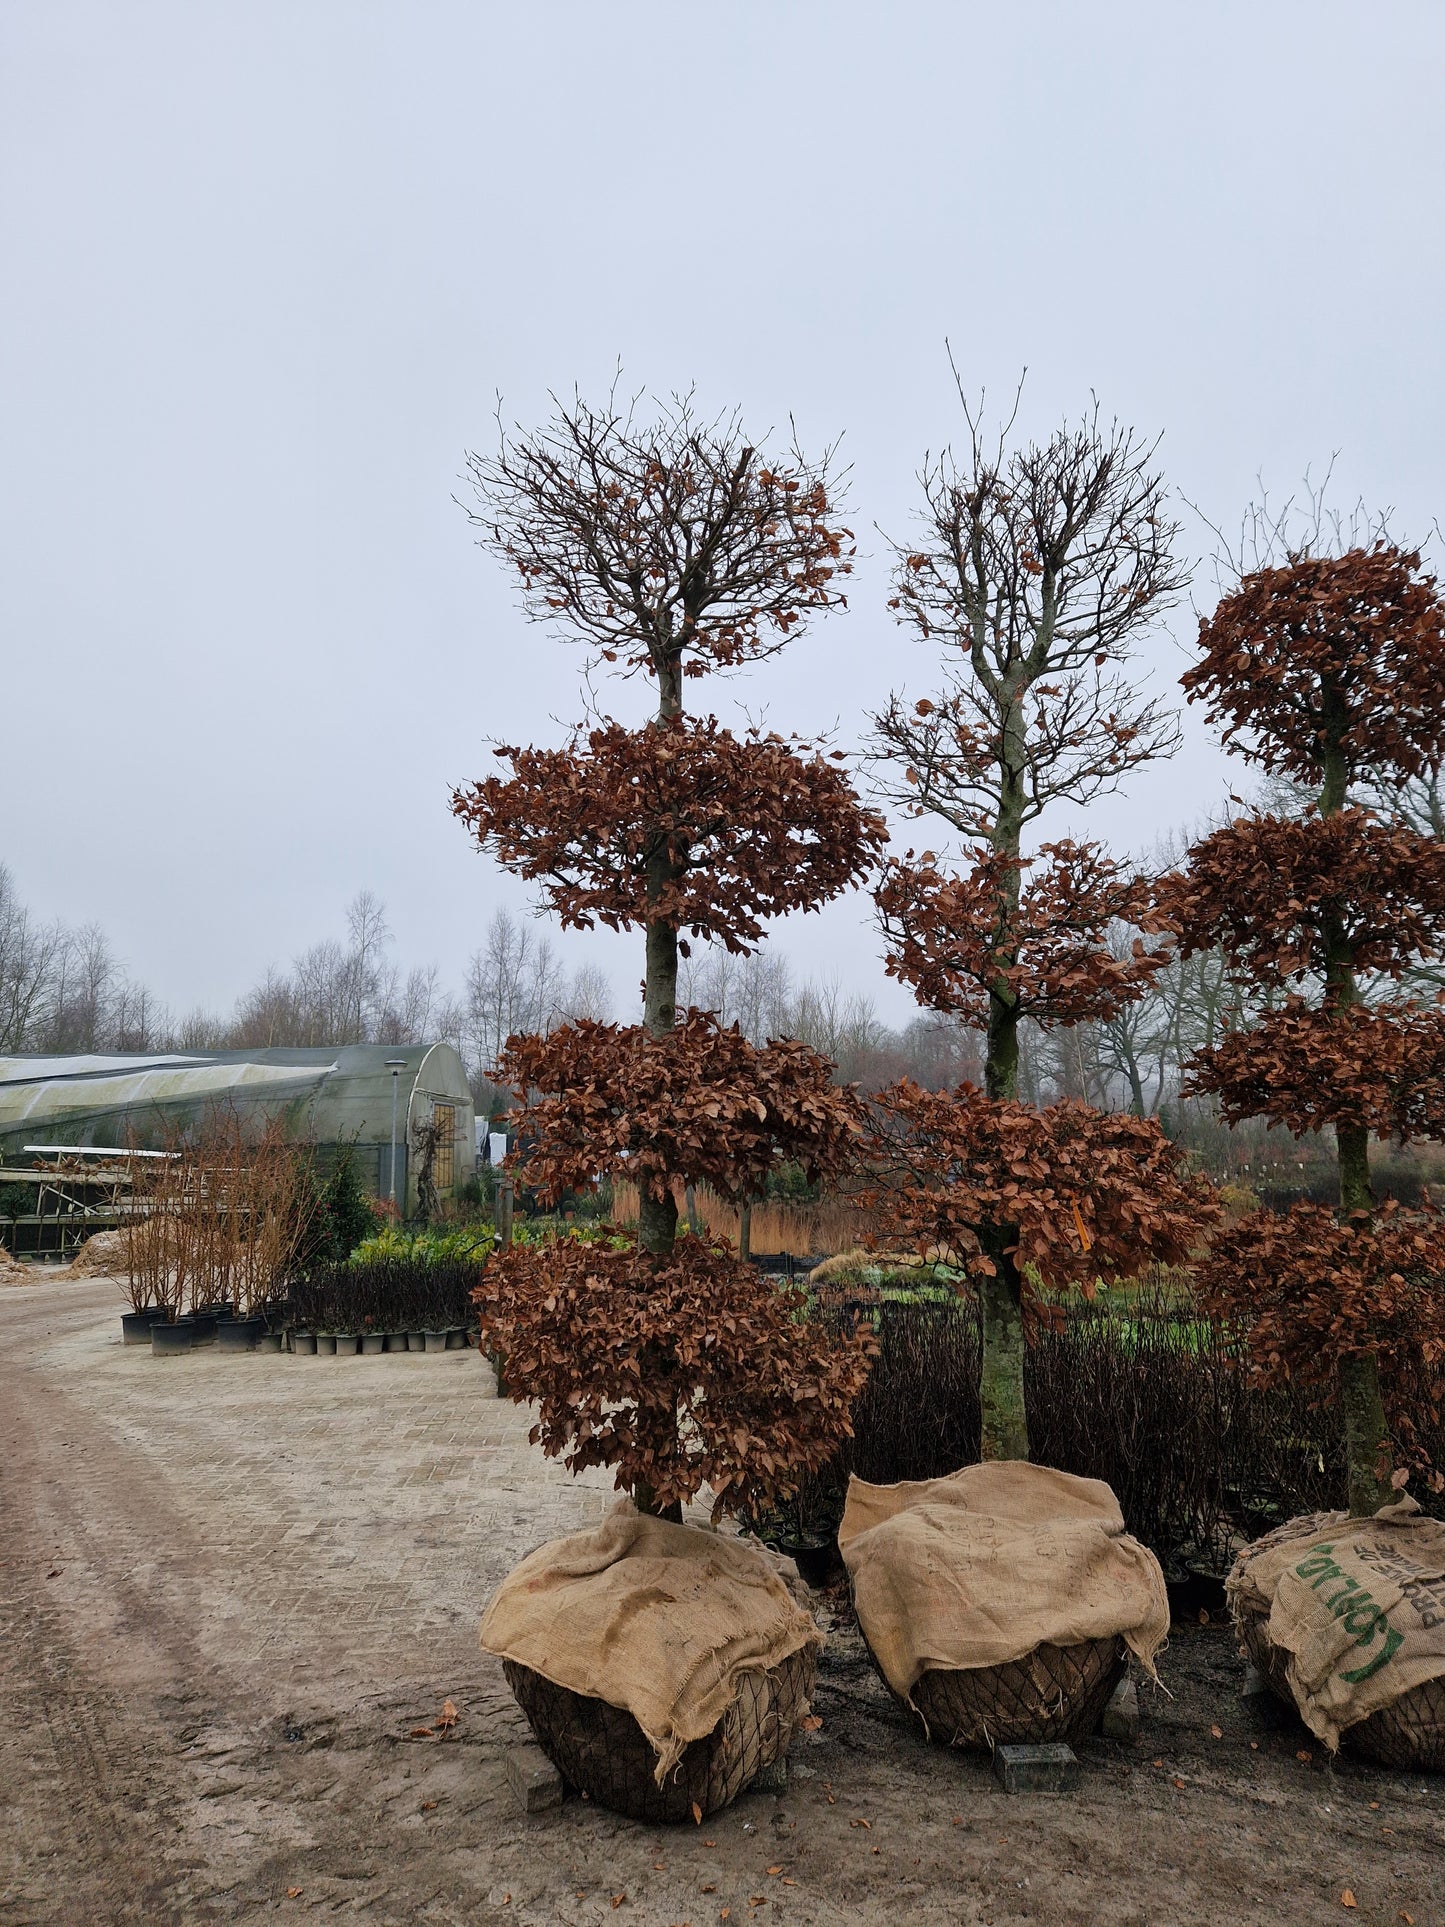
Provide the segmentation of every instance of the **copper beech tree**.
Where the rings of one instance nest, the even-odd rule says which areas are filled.
[[[1445,1223],[1435,1209],[1376,1211],[1368,1162],[1371,1135],[1445,1139],[1445,1009],[1413,1003],[1392,988],[1409,968],[1445,952],[1445,847],[1403,823],[1380,822],[1352,800],[1357,782],[1406,783],[1438,765],[1445,742],[1445,608],[1418,555],[1381,542],[1335,555],[1301,553],[1246,574],[1200,627],[1200,659],[1182,678],[1191,700],[1203,701],[1230,747],[1271,773],[1317,789],[1317,803],[1300,819],[1244,815],[1192,847],[1186,869],[1161,885],[1160,910],[1177,924],[1185,952],[1218,946],[1237,979],[1254,987],[1264,1011],[1192,1064],[1193,1088],[1216,1096],[1226,1119],[1261,1116],[1294,1132],[1333,1130],[1338,1152],[1339,1210],[1300,1202],[1282,1219],[1256,1212],[1216,1239],[1201,1282],[1212,1305],[1247,1324],[1262,1373],[1338,1388],[1346,1436],[1351,1510],[1370,1512],[1390,1490],[1391,1444],[1408,1445],[1413,1419],[1403,1388],[1438,1383],[1445,1352]]]
[[[948,452],[923,467],[923,539],[897,551],[893,605],[899,619],[944,649],[945,684],[937,694],[911,703],[896,694],[875,722],[888,796],[912,815],[931,816],[963,839],[967,869],[950,871],[931,850],[889,864],[877,897],[890,968],[924,1003],[986,1029],[985,1092],[963,1087],[948,1106],[905,1084],[880,1099],[888,1120],[879,1151],[898,1188],[882,1195],[900,1237],[928,1237],[962,1255],[977,1283],[983,1312],[982,1453],[990,1459],[1029,1456],[1024,1380],[1026,1265],[1050,1283],[1124,1275],[1181,1255],[1209,1208],[1152,1122],[1114,1119],[1074,1104],[1039,1115],[1018,1104],[1019,1028],[1026,1018],[1044,1029],[1109,1017],[1140,995],[1165,958],[1134,940],[1117,955],[1108,938],[1121,921],[1149,933],[1163,929],[1146,889],[1091,843],[1057,842],[1025,856],[1024,833],[1055,803],[1084,805],[1178,741],[1174,719],[1132,686],[1122,666],[1135,639],[1183,586],[1163,484],[1133,431],[1102,426],[1097,412],[1042,444],[1008,450],[1007,430],[991,445],[965,402],[970,441],[961,461]]]
[[[720,1510],[781,1498],[833,1451],[867,1371],[869,1341],[832,1342],[731,1250],[678,1234],[677,1187],[704,1180],[745,1201],[783,1158],[825,1177],[851,1160],[862,1126],[855,1095],[830,1085],[828,1064],[795,1042],[754,1046],[704,1013],[676,1008],[678,960],[691,937],[749,952],[771,916],[815,908],[868,873],[885,837],[880,817],[862,808],[835,755],[755,729],[739,734],[683,708],[685,681],[775,654],[812,617],[840,605],[852,555],[829,458],[810,463],[796,448],[770,461],[747,439],[736,416],[701,420],[685,395],[646,420],[618,406],[560,405],[544,429],[470,461],[482,541],[519,575],[527,614],[590,646],[593,662],[656,683],[656,714],[638,729],[604,719],[560,749],[501,748],[506,771],[457,790],[452,807],[480,845],[540,890],[563,924],[644,932],[643,1022],[629,1027],[580,1022],[542,1036],[511,1038],[501,1068],[523,1102],[528,1177],[544,1198],[624,1173],[639,1183],[639,1234],[518,1248],[491,1262],[478,1295],[482,1328],[505,1358],[508,1389],[541,1405],[534,1438],[573,1467],[609,1465],[641,1509],[672,1514],[707,1483]]]

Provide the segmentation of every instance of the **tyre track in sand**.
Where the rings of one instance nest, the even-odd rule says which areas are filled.
[[[205,1919],[209,1913],[193,1882],[194,1857],[186,1853],[182,1814],[200,1789],[180,1755],[186,1716],[207,1700],[204,1663],[185,1630],[183,1573],[204,1574],[207,1556],[182,1517],[101,1421],[5,1356],[0,1365],[0,1784],[10,1791],[0,1796],[0,1918],[17,1922]]]

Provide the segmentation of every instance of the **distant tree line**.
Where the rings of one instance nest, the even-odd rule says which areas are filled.
[[[546,933],[534,920],[496,909],[455,990],[445,987],[438,965],[401,969],[383,905],[371,891],[360,891],[347,908],[345,934],[309,946],[287,966],[274,965],[239,998],[230,1016],[198,1008],[178,1019],[146,988],[128,975],[98,923],[76,927],[38,921],[20,901],[8,870],[0,864],[0,1053],[61,1055],[114,1051],[197,1050],[450,1042],[462,1056],[480,1113],[502,1108],[507,1095],[490,1079],[509,1035],[548,1031],[577,1017],[609,1022],[615,1014],[614,986],[595,962],[568,971]],[[837,1065],[839,1079],[873,1089],[905,1073],[929,1088],[947,1088],[977,1070],[977,1045],[959,1025],[924,1014],[895,1031],[878,1019],[871,998],[842,990],[836,979],[794,981],[787,956],[769,950],[744,958],[704,948],[684,966],[681,1002],[705,1007],[758,1043],[771,1036],[800,1037]]]
[[[382,902],[363,889],[347,907],[345,935],[312,944],[287,966],[273,966],[240,998],[229,1017],[199,1008],[178,1019],[124,968],[99,923],[41,922],[19,899],[9,870],[0,863],[0,1055],[451,1042],[466,1066],[480,1115],[506,1107],[507,1094],[490,1078],[510,1034],[544,1032],[577,1017],[609,1022],[616,1013],[613,985],[595,963],[569,971],[535,920],[496,909],[455,990],[446,987],[437,964],[402,971]],[[1326,1147],[1265,1131],[1262,1122],[1226,1127],[1211,1099],[1181,1096],[1183,1064],[1256,1015],[1245,988],[1231,981],[1218,951],[1170,957],[1139,998],[1111,1018],[1045,1031],[1025,1019],[1019,1027],[1019,1092],[1036,1107],[1065,1096],[1161,1119],[1170,1135],[1188,1142],[1221,1175],[1312,1169]],[[904,1076],[933,1091],[982,1078],[981,1033],[956,1019],[924,1011],[899,1028],[884,1023],[867,993],[845,990],[836,976],[798,978],[786,953],[770,947],[739,957],[718,946],[700,946],[679,966],[678,1005],[709,1010],[757,1044],[777,1036],[800,1039],[834,1063],[838,1079],[874,1092]],[[1436,767],[1408,784],[1371,786],[1369,807],[1430,836],[1445,836],[1445,775]],[[1139,867],[1150,874],[1169,870],[1211,823],[1167,835]],[[1445,965],[1435,961],[1412,969],[1405,988],[1427,1003],[1445,990]],[[1263,805],[1279,815],[1299,814],[1310,799],[1275,780],[1264,787]],[[1137,939],[1151,947],[1159,941],[1118,922],[1108,940],[1122,958]]]

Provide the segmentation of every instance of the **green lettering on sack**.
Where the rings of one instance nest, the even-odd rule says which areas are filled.
[[[1359,1684],[1369,1679],[1389,1661],[1403,1642],[1403,1634],[1390,1627],[1388,1622],[1382,1615],[1375,1623],[1375,1631],[1383,1626],[1385,1637],[1383,1648],[1367,1665],[1357,1669],[1341,1673],[1340,1677],[1348,1684]],[[1361,1639],[1357,1644],[1369,1643],[1368,1639]]]
[[[1333,1564],[1333,1546],[1313,1548],[1311,1552],[1296,1568],[1296,1575],[1302,1578],[1313,1578],[1316,1574],[1327,1575],[1330,1571],[1339,1569]]]
[[[1340,1591],[1326,1601],[1327,1608],[1338,1617],[1346,1609],[1342,1602],[1346,1601],[1350,1594],[1360,1590],[1360,1581],[1341,1574],[1344,1583]]]
[[[1345,1609],[1336,1613],[1347,1631],[1357,1636],[1357,1643],[1365,1643],[1368,1636],[1373,1638],[1373,1630],[1384,1617],[1383,1611],[1368,1593],[1363,1593]]]

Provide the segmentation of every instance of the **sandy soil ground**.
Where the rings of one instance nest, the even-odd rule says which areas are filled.
[[[639,1829],[570,1798],[559,1815],[527,1821],[509,1804],[503,1762],[524,1728],[495,1665],[475,1648],[475,1621],[490,1588],[527,1545],[598,1516],[606,1482],[575,1486],[525,1444],[525,1418],[497,1400],[475,1354],[334,1361],[216,1355],[162,1362],[119,1344],[119,1297],[112,1283],[85,1279],[0,1292],[0,1921],[89,1923],[351,1918],[400,1923],[1013,1923],[1445,1923],[1445,1783],[1329,1760],[1294,1721],[1245,1713],[1233,1640],[1223,1625],[1176,1626],[1135,1747],[1088,1743],[1082,1792],[1062,1799],[1005,1797],[982,1761],[928,1747],[874,1677],[839,1594],[818,1600],[833,1629],[815,1704],[823,1726],[797,1743],[787,1795],[749,1795],[699,1829]],[[446,1737],[410,1738],[451,1696],[460,1719]]]

